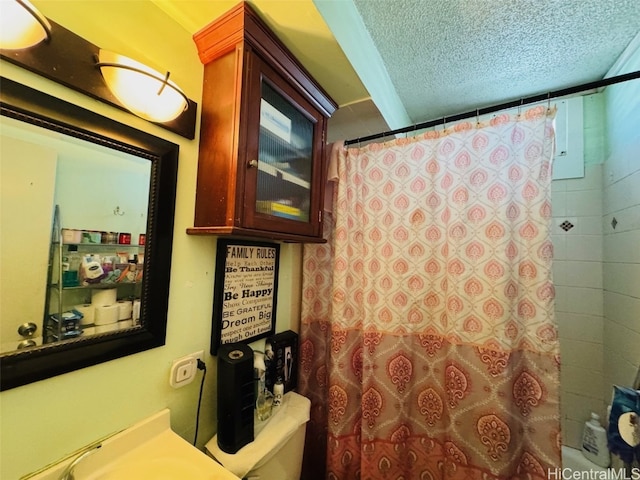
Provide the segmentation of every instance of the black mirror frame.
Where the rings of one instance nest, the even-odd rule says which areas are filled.
[[[3,77],[0,80],[0,114],[22,121],[145,158],[152,161],[143,285],[141,297],[141,325],[127,330],[102,334],[10,352],[0,357],[0,391],[6,390],[160,346],[165,344],[171,263],[179,149],[178,145],[136,129]]]

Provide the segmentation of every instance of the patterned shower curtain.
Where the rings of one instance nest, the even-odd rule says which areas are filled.
[[[553,112],[539,106],[517,115],[501,114],[487,123],[460,123],[447,130],[339,152],[332,215],[327,215],[327,244],[305,246],[301,340],[301,392],[313,401],[307,440],[303,479],[379,480],[548,478],[548,470],[560,466],[559,385],[559,347],[553,307],[554,289],[551,278],[550,203],[551,163],[554,145]]]

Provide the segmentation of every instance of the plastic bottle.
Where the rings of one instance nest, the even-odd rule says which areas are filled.
[[[284,393],[284,385],[281,378],[279,376],[273,388],[274,398],[273,404],[274,406],[278,406],[282,404]]]
[[[600,466],[607,468],[611,462],[610,454],[607,445],[607,436],[605,428],[603,428],[599,421],[600,417],[595,413],[591,413],[591,419],[585,422],[582,443],[582,452],[587,459]]]
[[[129,254],[128,265],[128,267],[126,277],[127,281],[132,283],[136,281],[137,271],[137,259],[135,255],[133,254]]]
[[[81,264],[81,256],[77,250],[77,246],[73,245],[70,245],[66,256],[68,264],[67,276],[66,281],[63,281],[64,286],[79,286],[79,272]]]
[[[254,351],[254,368],[255,398],[257,399],[259,395],[265,388],[265,375],[266,367],[264,361],[264,354],[261,352]]]
[[[84,281],[92,281],[97,282],[104,274],[100,261],[99,255],[93,254],[86,254],[82,256],[81,270],[81,274]]]

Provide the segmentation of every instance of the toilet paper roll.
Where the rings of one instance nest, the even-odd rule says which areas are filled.
[[[133,324],[133,320],[129,319],[125,320],[122,320],[118,322],[119,329],[124,329],[129,328],[134,326]]]
[[[116,303],[116,305],[109,305],[95,306],[94,321],[95,325],[105,325],[115,323],[118,321],[119,307]]]
[[[132,318],[133,302],[131,301],[121,300],[117,302],[119,309],[119,313],[118,320],[126,320]]]
[[[119,329],[119,326],[117,322],[116,323],[110,324],[105,325],[95,326],[94,333],[98,334],[99,333],[103,333],[115,331]]]
[[[117,288],[112,288],[110,289],[98,289],[92,290],[91,297],[91,302],[95,307],[100,306],[108,306],[116,304],[117,298]]]
[[[92,304],[80,304],[82,305],[77,305],[73,308],[83,314],[83,318],[80,323],[83,325],[94,324],[94,319],[95,309]]]
[[[139,324],[141,309],[141,305],[140,300],[134,300],[133,304],[132,313],[132,317],[134,325],[138,325]]]

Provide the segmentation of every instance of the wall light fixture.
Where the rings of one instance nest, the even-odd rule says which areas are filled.
[[[0,48],[11,50],[25,49],[33,46],[43,41],[49,41],[51,34],[51,26],[47,19],[27,0],[2,0],[2,15],[0,15]]]
[[[173,81],[169,80],[170,73],[163,74],[137,61],[127,57],[104,49],[100,49],[96,65],[99,67],[106,84],[115,97],[128,109],[136,115],[149,121],[161,123],[171,121],[183,113],[188,108],[189,100],[183,92]]]

